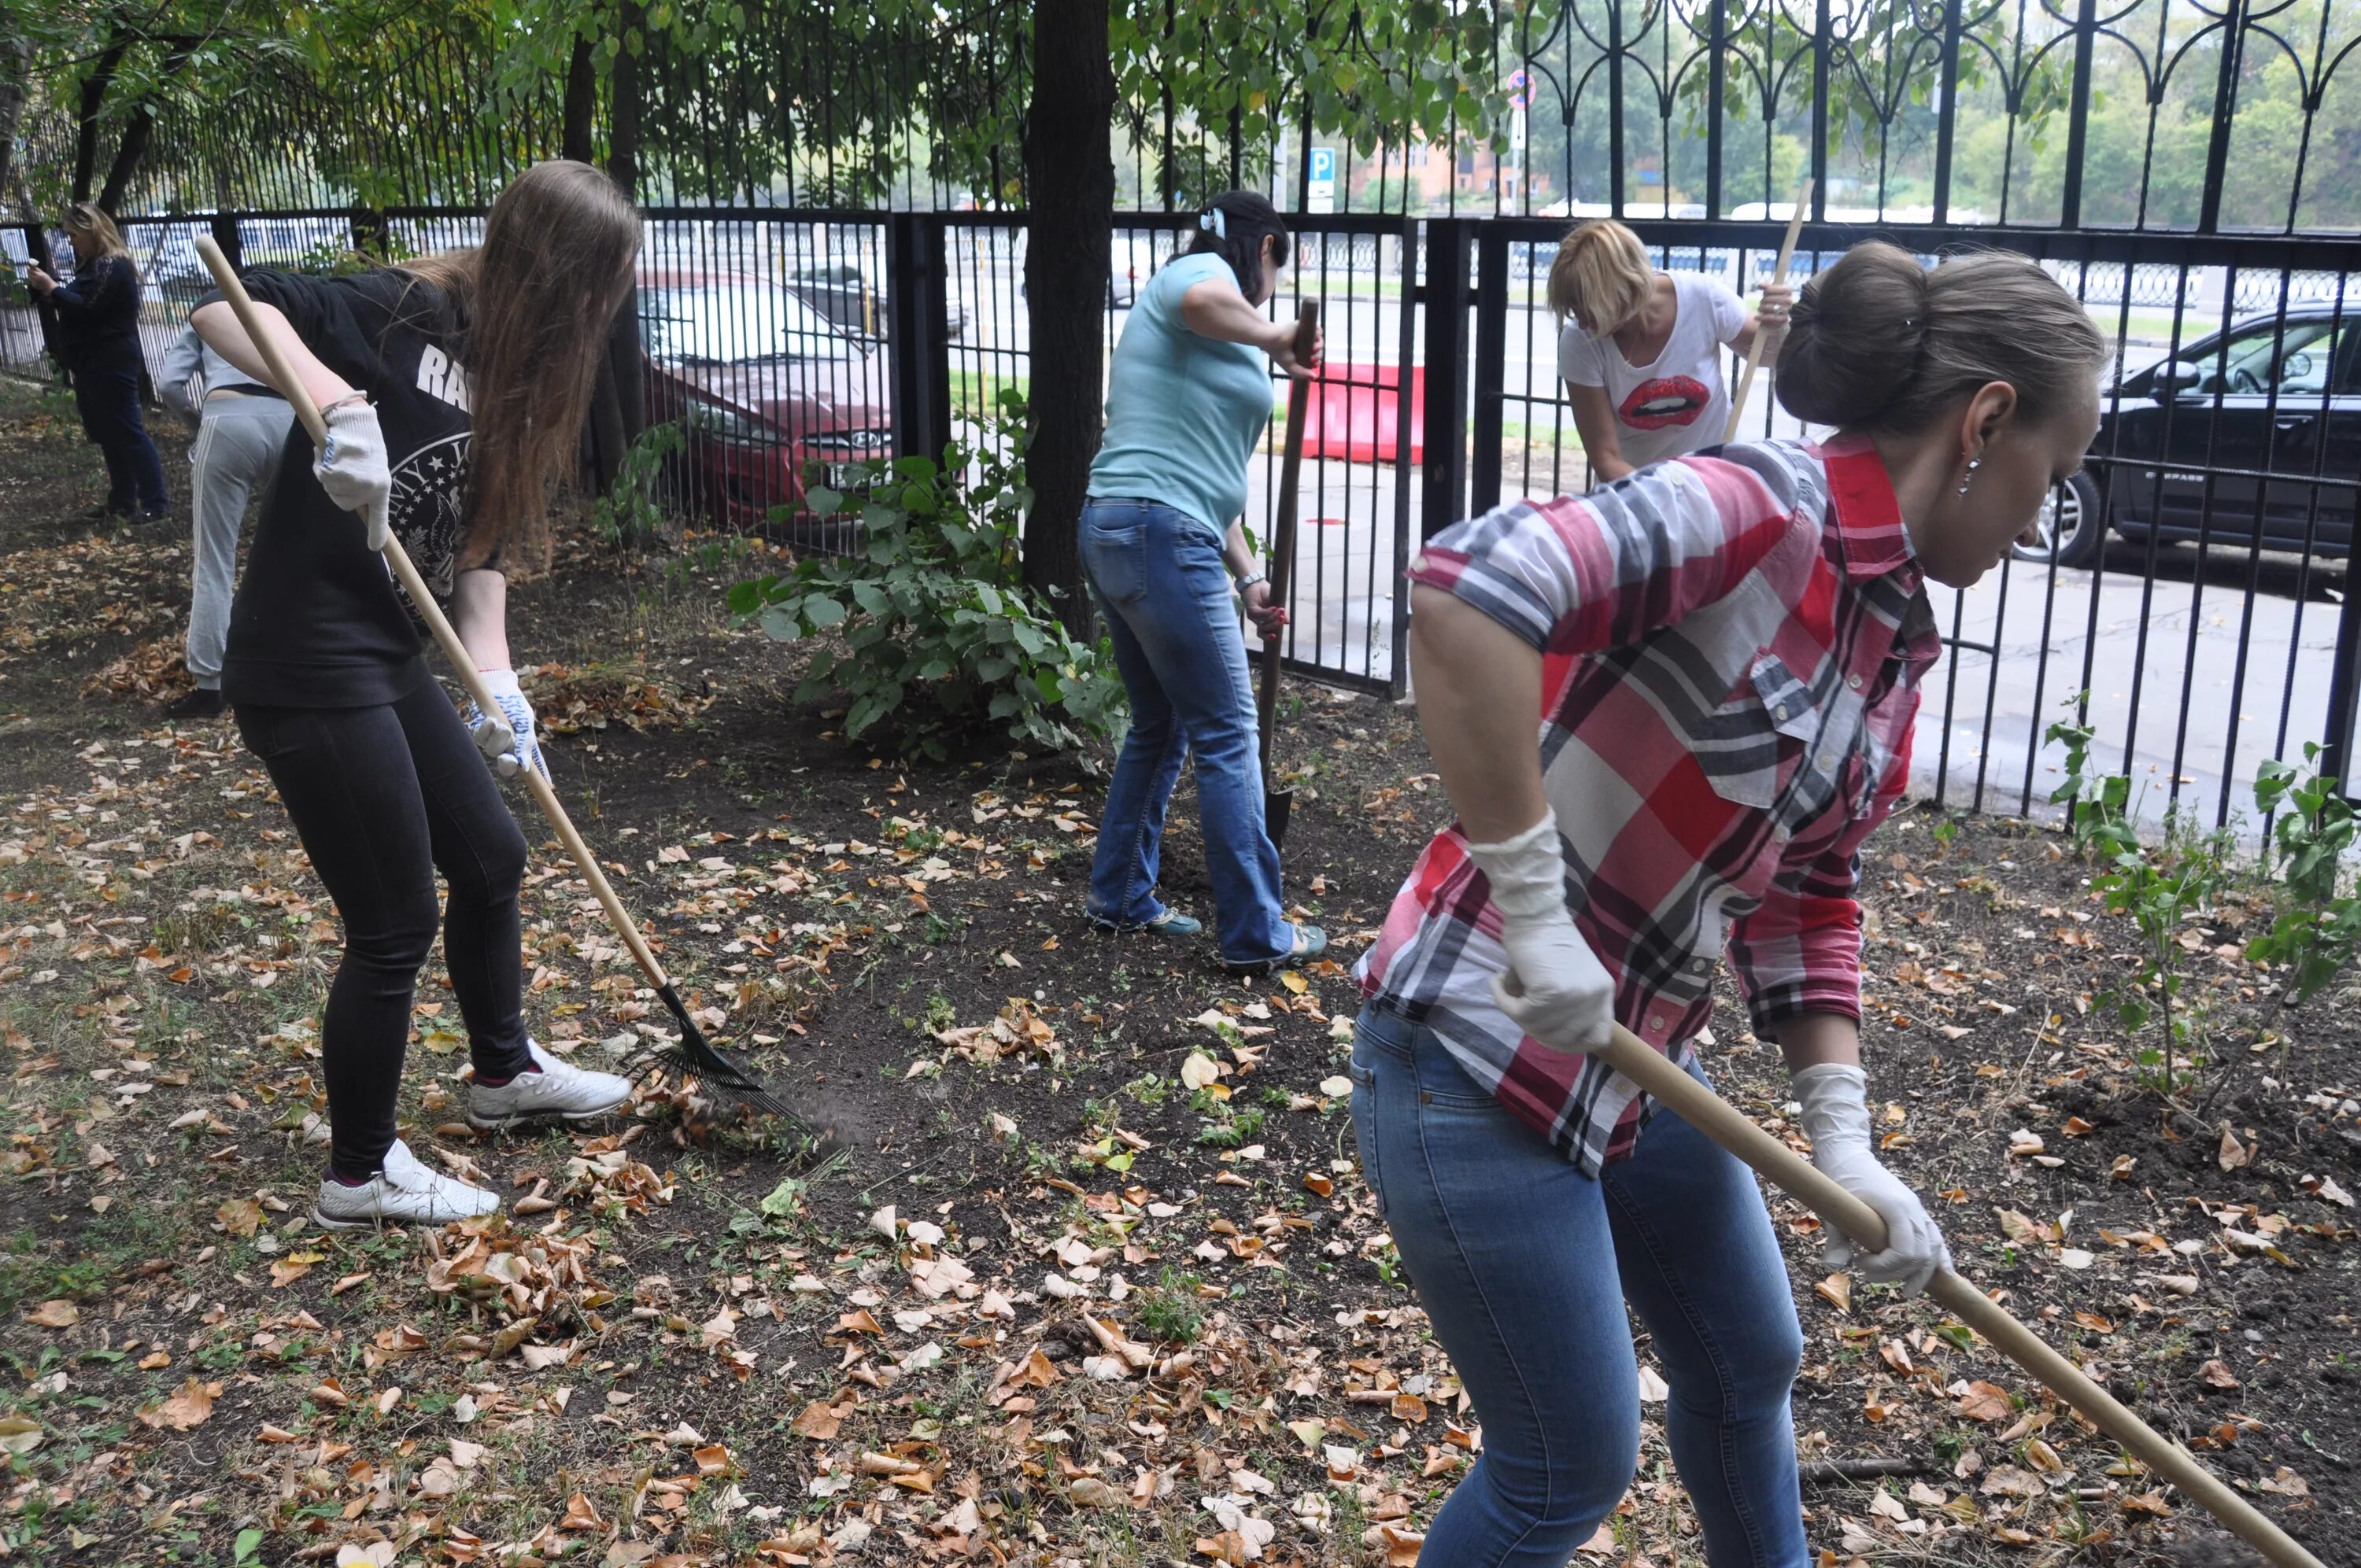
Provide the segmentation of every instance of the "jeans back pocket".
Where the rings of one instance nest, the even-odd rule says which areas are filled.
[[[1112,603],[1134,603],[1145,595],[1148,574],[1148,514],[1146,509],[1134,504],[1092,505],[1086,506],[1080,523],[1080,549],[1086,576],[1094,592]]]

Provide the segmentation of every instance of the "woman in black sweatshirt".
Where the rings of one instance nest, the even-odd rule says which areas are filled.
[[[230,616],[221,684],[247,745],[262,759],[344,927],[345,948],[322,1018],[320,1046],[332,1140],[312,1220],[324,1228],[465,1221],[498,1208],[498,1194],[428,1168],[399,1136],[399,1102],[416,981],[441,927],[444,959],[470,1046],[466,1118],[479,1129],[606,1115],[630,1101],[628,1080],[577,1067],[532,1040],[523,1011],[520,894],[528,846],[495,785],[487,757],[547,774],[507,640],[507,572],[545,569],[550,554],[546,488],[570,464],[610,323],[631,283],[641,233],[637,214],[605,174],[579,161],[534,164],[491,204],[479,245],[343,278],[258,270],[245,277],[257,315],[325,422],[324,444],[297,436],[264,508]],[[379,552],[398,536],[494,695],[506,732],[471,705],[464,720],[428,671],[420,620]],[[197,334],[242,375],[283,391],[237,314],[214,295],[191,315]]]
[[[137,329],[140,287],[137,269],[111,216],[93,203],[77,202],[66,210],[63,227],[76,263],[72,281],[61,283],[36,266],[28,275],[28,285],[57,306],[60,323],[55,352],[71,378],[86,434],[103,451],[110,483],[104,514],[128,519],[136,503],[141,521],[159,521],[169,514],[159,455],[146,430],[139,404],[142,354]]]

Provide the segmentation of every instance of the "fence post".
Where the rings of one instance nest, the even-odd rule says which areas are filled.
[[[2356,781],[2351,761],[2355,752],[2356,709],[2361,709],[2361,597],[2347,593],[2341,603],[2330,673],[2320,769],[2323,776],[2338,780],[2338,792],[2349,799],[2361,798],[2361,781]]]
[[[1938,87],[1940,98],[1933,182],[1932,222],[1938,226],[1949,224],[1954,159],[1960,39],[1962,31],[1961,0],[1943,0],[1943,38]]]
[[[388,254],[390,247],[390,229],[388,218],[382,211],[375,208],[356,206],[350,210],[349,226],[352,247],[357,252],[376,261],[382,261]]]
[[[1476,244],[1477,276],[1476,301],[1477,316],[1473,364],[1472,450],[1469,460],[1471,515],[1484,512],[1499,504],[1503,479],[1506,327],[1509,241],[1498,224],[1482,225]]]
[[[1723,198],[1724,101],[1729,45],[1727,14],[1729,0],[1708,0],[1711,11],[1708,30],[1708,82],[1706,219],[1716,220],[1724,216]],[[1666,191],[1669,197],[1670,172],[1666,169]]]
[[[2204,181],[2201,188],[2201,209],[2197,225],[2199,233],[2211,234],[2219,231],[2223,192],[2229,161],[2233,119],[2240,79],[2247,8],[2242,0],[2230,0],[2220,14],[2223,36]]]
[[[1425,457],[1422,480],[1421,538],[1429,538],[1466,515],[1468,371],[1466,318],[1470,302],[1469,276],[1473,224],[1467,219],[1443,216],[1426,221],[1421,302],[1425,313]]]
[[[217,213],[211,217],[209,224],[211,236],[221,250],[234,271],[243,272],[242,241],[238,222],[235,215]]]
[[[893,404],[893,432],[896,455],[939,460],[951,437],[946,257],[947,225],[938,214],[897,211],[886,217],[888,306],[887,337]]]
[[[1828,131],[1829,55],[1833,36],[1829,0],[1817,0],[1813,30],[1811,144],[1809,161],[1812,183],[1812,221],[1824,221],[1826,209],[1826,195],[1828,181]],[[1766,192],[1766,213],[1770,193]],[[1947,104],[1947,113],[1955,111]]]
[[[2070,231],[2081,227],[2082,180],[2092,93],[2092,58],[2097,27],[2096,0],[2080,0],[2074,27],[2074,53],[2068,139],[2060,211],[2059,228]],[[1946,104],[1955,115],[1956,107]]]

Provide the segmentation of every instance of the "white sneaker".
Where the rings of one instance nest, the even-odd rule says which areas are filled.
[[[499,1199],[493,1192],[427,1169],[398,1138],[387,1152],[379,1173],[362,1186],[347,1186],[332,1176],[321,1181],[312,1219],[324,1229],[355,1229],[392,1223],[438,1226],[483,1215],[499,1209]]]
[[[609,1113],[629,1102],[631,1082],[621,1076],[578,1068],[544,1050],[538,1044],[528,1039],[528,1049],[539,1071],[520,1072],[501,1086],[470,1082],[467,1121],[478,1130],[498,1130],[522,1122],[543,1119],[583,1120]]]

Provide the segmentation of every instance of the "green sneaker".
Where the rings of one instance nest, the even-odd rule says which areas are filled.
[[[1126,926],[1093,916],[1092,923],[1101,928],[1121,934],[1143,933],[1165,937],[1184,938],[1199,934],[1202,928],[1202,922],[1169,907],[1148,922]]]
[[[1288,954],[1269,959],[1242,962],[1224,959],[1224,967],[1232,975],[1247,976],[1264,975],[1284,967],[1318,959],[1323,954],[1328,944],[1327,935],[1321,927],[1306,925],[1292,925],[1292,947]]]

